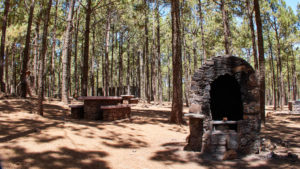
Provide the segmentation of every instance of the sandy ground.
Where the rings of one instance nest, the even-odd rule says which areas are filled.
[[[36,102],[31,100],[13,99],[0,100],[0,158],[2,167],[6,169],[17,168],[47,168],[51,169],[64,168],[111,168],[116,169],[163,168],[183,168],[187,169],[200,168],[300,168],[300,115],[290,115],[286,111],[280,112],[273,112],[268,108],[268,117],[266,125],[262,131],[262,137],[272,142],[276,147],[274,151],[278,155],[276,159],[270,158],[266,158],[266,154],[251,155],[243,158],[230,161],[212,161],[202,157],[199,153],[183,151],[189,131],[188,125],[181,126],[168,123],[168,118],[170,114],[170,103],[164,103],[163,107],[142,104],[132,107],[132,118],[113,122],[109,122],[78,120],[71,119],[67,116],[70,112],[68,106],[56,101],[45,101],[45,112],[44,117],[34,114]],[[298,155],[298,159],[292,160],[285,158],[288,152]]]

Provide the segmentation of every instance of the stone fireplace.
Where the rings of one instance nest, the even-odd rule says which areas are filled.
[[[218,56],[209,60],[199,69],[195,73],[192,79],[190,94],[190,101],[191,105],[189,111],[185,116],[189,116],[190,134],[188,137],[188,143],[185,147],[185,150],[199,151],[209,154],[218,159],[224,159],[227,153],[230,152],[237,155],[255,153],[259,152],[260,141],[259,137],[260,129],[259,87],[255,72],[251,65],[244,60],[240,58],[232,56]]]

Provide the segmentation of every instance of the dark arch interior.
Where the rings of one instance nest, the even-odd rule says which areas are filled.
[[[240,86],[236,79],[232,76],[231,76],[227,74],[217,78],[216,80],[212,82],[211,86],[210,95],[211,99],[210,102],[210,106],[213,120],[223,120],[223,117],[227,117],[228,120],[235,120],[233,121],[241,120],[243,117],[243,106],[241,98]]]

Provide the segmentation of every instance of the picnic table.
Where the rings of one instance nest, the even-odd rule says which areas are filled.
[[[121,95],[121,96],[123,100],[127,100],[128,104],[130,101],[130,99],[134,98],[134,95]]]
[[[122,102],[122,97],[103,96],[82,96],[77,99],[85,101],[84,102],[84,118],[87,119],[94,120],[98,120],[102,118],[101,115],[101,106],[114,105],[121,104]]]

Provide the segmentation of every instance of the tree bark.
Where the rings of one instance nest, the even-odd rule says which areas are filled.
[[[147,99],[147,102],[150,103],[151,99],[149,90],[151,90],[150,87],[150,80],[149,75],[150,77],[149,70],[149,55],[148,57],[149,51],[149,47],[148,30],[148,9],[147,0],[144,0],[145,10],[145,50],[144,55],[145,53],[146,75],[146,82],[145,91],[145,95]]]
[[[171,6],[172,26],[172,56],[173,76],[173,91],[172,108],[170,120],[171,123],[183,124],[182,112],[183,108],[182,97],[182,71],[181,50],[181,40],[180,21],[179,0],[174,0],[172,1],[171,2]]]
[[[203,59],[205,62],[207,58],[206,54],[205,39],[204,35],[203,22],[203,17],[202,8],[202,4],[201,0],[199,0],[199,5],[198,3],[199,9],[200,25],[201,36],[201,40],[203,55]],[[197,61],[193,64],[195,64],[194,67],[195,68],[197,68]]]
[[[227,55],[231,55],[231,35],[230,30],[228,17],[228,13],[226,9],[226,6],[224,0],[221,0],[220,7],[222,12],[223,28],[224,34],[224,38],[225,54]]]
[[[160,21],[159,4],[159,0],[156,0],[156,16],[157,28],[156,32],[157,48],[157,60],[158,66],[157,64],[158,80],[157,78],[158,85],[157,83],[158,89],[158,97],[159,105],[162,105],[162,98],[163,100],[162,95],[163,95],[162,86],[162,79],[161,66],[161,62],[160,39]]]
[[[79,11],[80,11],[78,8],[76,15],[76,19],[75,34],[74,41],[75,39],[74,54],[74,75],[75,87],[74,94],[72,94],[76,97],[78,96],[79,92],[79,86],[78,73],[77,75],[78,71],[77,69],[78,67],[77,61],[78,55],[78,40],[79,24],[80,19],[79,15]]]
[[[4,5],[5,5],[4,10],[3,16],[2,19],[2,34],[1,39],[0,56],[0,89],[1,89],[0,91],[5,92],[5,85],[3,80],[4,64],[5,47],[6,35],[6,31],[8,16],[8,14],[10,6],[10,0],[5,0]]]
[[[131,70],[130,60],[131,56],[129,55],[131,55],[130,50],[130,42],[128,39],[127,50],[127,75],[126,79],[127,83],[126,81],[127,85],[127,95],[130,95],[130,72],[131,74],[130,68]]]
[[[62,82],[62,101],[67,104],[69,101],[69,82],[68,84],[70,74],[69,73],[68,65],[70,64],[69,62],[69,58],[68,53],[70,49],[72,46],[70,46],[71,42],[70,44],[72,25],[72,21],[74,6],[74,0],[70,0],[69,3],[69,7],[67,21],[67,26],[64,35],[64,40],[62,56],[63,58],[63,63]]]
[[[152,43],[152,47],[151,64],[151,95],[151,100],[154,100],[155,105],[157,102],[157,94],[156,83],[157,79],[156,68],[156,53],[155,34],[155,11],[153,8],[152,13]]]
[[[13,42],[11,51],[12,59],[11,65],[12,71],[12,80],[11,85],[12,83],[11,90],[11,94],[16,95],[16,84],[17,86],[16,81],[17,81],[16,78],[16,61],[15,54],[16,46],[16,42]]]
[[[46,8],[45,13],[43,32],[42,43],[42,47],[41,54],[39,60],[40,69],[39,72],[39,85],[38,104],[38,113],[41,115],[43,115],[43,108],[44,90],[44,79],[45,79],[44,75],[44,71],[45,59],[47,51],[47,44],[48,28],[50,16],[50,13],[52,4],[52,0],[49,0]]]
[[[86,15],[85,32],[84,36],[85,38],[84,50],[83,63],[83,69],[81,85],[81,95],[83,96],[87,96],[88,79],[89,63],[88,65],[89,55],[89,43],[90,25],[90,19],[92,10],[91,7],[91,0],[87,0]]]
[[[105,48],[105,87],[103,88],[105,88],[104,92],[105,90],[104,96],[109,96],[109,52],[110,38],[111,16],[110,8],[108,8],[107,10],[107,14],[106,31],[105,29],[106,33]]]
[[[259,1],[258,0],[254,0],[254,5],[255,15],[257,30],[258,44],[259,62],[259,77],[260,91],[260,107],[261,119],[264,124],[265,122],[265,64],[264,53],[263,36],[262,25],[260,13]]]
[[[52,46],[51,63],[51,67],[49,79],[52,82],[50,83],[51,96],[53,97],[55,86],[56,81],[55,80],[55,64],[56,48],[56,33],[57,15],[58,5],[58,1],[56,0],[55,3],[55,15],[53,27],[52,34]]]
[[[248,17],[249,21],[250,31],[251,29],[252,44],[253,56],[254,60],[254,64],[255,70],[258,70],[258,64],[257,55],[256,40],[254,27],[253,20],[252,9],[251,9],[249,0],[246,0],[247,12]]]
[[[29,55],[30,49],[31,25],[32,27],[33,14],[34,10],[35,0],[32,0],[30,7],[30,10],[28,20],[27,30],[25,46],[23,53],[23,60],[22,73],[20,78],[21,82],[21,97],[26,98],[27,91],[28,92],[30,93],[31,92],[26,90],[29,89],[29,85],[27,82],[27,76],[26,76],[28,69]]]
[[[123,32],[120,33],[119,49],[119,75],[118,80],[119,88],[118,92],[119,90],[118,95],[124,94],[123,93],[123,46],[122,48],[123,44]]]
[[[38,69],[39,65],[38,67],[39,53],[40,53],[39,50],[39,42],[38,42],[40,37],[39,36],[39,30],[41,17],[38,17],[37,21],[36,22],[35,35],[34,42],[35,40],[34,45],[34,64],[33,62],[34,69],[34,73],[33,71],[34,78],[35,92],[37,95],[38,91],[38,87],[39,89],[38,84]]]
[[[273,109],[276,110],[277,108],[277,100],[276,93],[277,95],[276,86],[275,74],[274,65],[275,67],[274,62],[273,55],[272,42],[269,35],[269,31],[268,34],[268,41],[269,45],[270,57],[270,66],[272,77],[272,82],[273,98],[273,107],[274,105]]]

